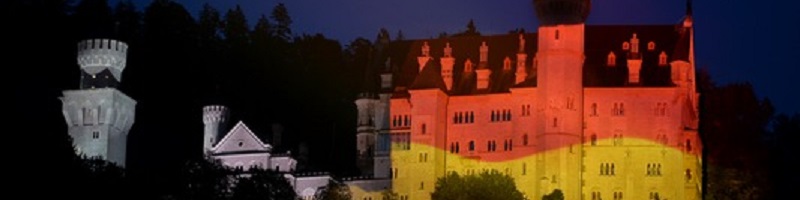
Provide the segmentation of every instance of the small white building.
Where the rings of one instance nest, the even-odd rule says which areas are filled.
[[[217,105],[203,107],[203,120],[205,125],[204,142],[204,148],[203,150],[205,155],[218,160],[225,166],[246,171],[254,167],[264,169],[269,169],[283,174],[283,175],[294,189],[300,199],[313,199],[315,193],[321,188],[325,187],[332,178],[326,173],[295,173],[297,165],[297,161],[291,157],[290,152],[282,153],[274,153],[272,145],[265,143],[259,138],[241,121],[240,121],[223,135],[218,141],[228,119],[228,110],[225,106]]]

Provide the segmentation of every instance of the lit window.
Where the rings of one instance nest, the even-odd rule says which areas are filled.
[[[651,51],[655,50],[655,44],[656,46],[655,42],[651,41],[649,42],[647,47],[649,51]]]
[[[610,52],[609,53],[607,59],[607,66],[615,66],[616,64],[616,57],[614,53],[612,52],[614,51]]]
[[[507,56],[504,60],[503,65],[503,69],[506,70],[510,70],[511,68],[511,61],[509,57]]]
[[[666,66],[667,64],[667,55],[663,50],[659,56],[659,66]]]
[[[622,49],[626,51],[630,49],[630,43],[628,42],[623,42],[622,47]]]

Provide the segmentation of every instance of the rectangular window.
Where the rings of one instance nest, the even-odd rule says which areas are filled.
[[[95,139],[99,139],[100,135],[98,131],[94,131],[92,135],[92,138]]]

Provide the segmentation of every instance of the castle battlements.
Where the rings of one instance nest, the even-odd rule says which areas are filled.
[[[117,80],[121,81],[121,74],[126,65],[126,60],[128,45],[123,42],[111,39],[92,39],[88,40],[85,40],[78,43],[78,55],[77,60],[82,70],[90,74],[96,74],[106,69],[110,70]]]
[[[203,123],[220,122],[224,122],[227,120],[228,112],[228,108],[224,106],[220,105],[211,105],[203,107]]]

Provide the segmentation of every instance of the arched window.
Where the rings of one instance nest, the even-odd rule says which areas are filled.
[[[474,123],[474,112],[470,112],[469,115],[469,123]]]
[[[525,134],[523,136],[523,146],[527,146],[528,144],[528,136],[529,135]]]
[[[474,147],[475,147],[474,141],[470,141],[469,144],[469,151],[474,151]]]
[[[614,175],[615,173],[615,164],[613,163],[611,163],[611,166],[610,173],[611,171],[610,175]]]
[[[656,45],[655,42],[651,41],[649,42],[647,47],[649,51],[651,51],[655,50]]]
[[[616,64],[616,57],[614,53],[612,52],[614,51],[610,52],[609,53],[607,59],[607,66],[615,66]]]
[[[662,51],[659,56],[659,66],[666,66],[667,64],[667,54],[663,51]]]
[[[692,149],[691,140],[687,139],[685,143],[686,151],[692,151]]]

